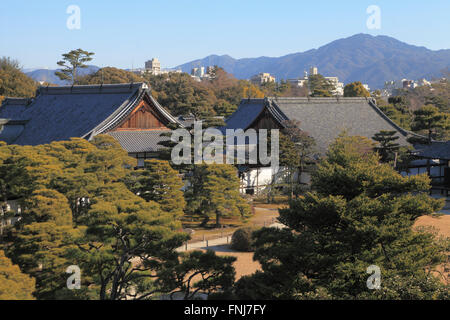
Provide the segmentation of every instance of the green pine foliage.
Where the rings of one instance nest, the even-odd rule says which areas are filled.
[[[344,97],[370,97],[370,92],[368,92],[360,81],[356,81],[348,84],[344,87]]]
[[[79,77],[77,83],[81,85],[100,84],[109,84],[132,83],[145,82],[145,79],[138,75],[132,72],[112,67],[107,67],[99,69],[97,72],[81,77]]]
[[[211,218],[215,218],[217,228],[221,226],[221,218],[236,217],[244,218],[250,216],[250,206],[243,197],[239,193],[240,182],[235,168],[231,165],[219,164],[209,164],[195,165],[191,185],[187,193],[189,214],[203,218],[202,226],[206,226]]]
[[[35,300],[32,294],[35,289],[35,280],[26,274],[22,273],[20,269],[17,265],[13,265],[11,261],[5,256],[4,251],[0,250],[0,300]]]
[[[308,86],[312,97],[332,97],[333,95],[333,88],[334,90],[332,83],[328,80],[322,75],[321,74],[317,74],[315,75],[310,75],[308,78]]]
[[[19,201],[22,209],[20,222],[4,234],[0,248],[5,250],[8,257],[21,268],[22,272],[35,278],[36,284],[32,289],[34,297],[38,299],[98,299],[111,300],[134,299],[153,299],[177,290],[185,290],[185,282],[191,280],[177,277],[176,281],[167,276],[184,269],[208,277],[199,287],[201,291],[212,292],[230,287],[234,278],[233,259],[217,257],[212,253],[197,252],[192,258],[185,258],[175,250],[188,240],[190,236],[183,232],[179,218],[183,211],[184,203],[181,180],[176,171],[163,161],[149,161],[144,173],[132,170],[136,164],[111,136],[97,136],[91,142],[78,138],[32,147],[0,144],[0,186],[3,206],[8,200],[15,199]],[[81,268],[81,290],[71,290],[67,289],[67,268],[73,264]],[[132,172],[136,175],[147,199],[143,199],[130,190],[125,183]],[[187,291],[190,298],[195,284]],[[178,264],[184,260],[181,270]],[[13,295],[5,297],[13,299]]]
[[[214,251],[209,250],[204,253],[199,251],[195,251],[182,254],[179,259],[174,268],[165,270],[161,273],[158,281],[164,284],[167,292],[171,292],[167,295],[172,299],[178,296],[184,300],[199,300],[199,293],[207,294],[209,296],[214,295],[231,293],[235,278],[235,272],[232,264],[236,261],[236,257],[228,256],[217,256]],[[171,289],[178,288],[175,290]]]
[[[20,97],[29,98],[34,96],[37,88],[37,83],[22,72],[18,61],[12,59],[8,57],[0,57],[0,104],[4,97]]]
[[[253,233],[255,230],[255,228],[249,227],[244,227],[238,229],[233,233],[231,241],[231,248],[237,251],[244,252],[250,252],[254,250],[254,246]]]
[[[378,142],[380,144],[374,149],[379,153],[382,162],[388,162],[394,160],[395,156],[395,152],[399,151],[400,145],[394,142],[400,138],[395,135],[397,131],[388,131],[382,130],[374,135],[372,138],[373,140]]]
[[[412,129],[415,131],[421,131],[425,132],[428,138],[428,144],[434,139],[440,139],[447,129],[448,131],[450,127],[450,118],[449,114],[442,112],[436,107],[432,105],[426,105],[415,111],[414,112],[414,120],[412,124]]]
[[[140,187],[136,190],[142,198],[148,201],[156,201],[161,207],[161,209],[172,214],[175,218],[179,218],[184,214],[185,202],[184,196],[181,189],[184,185],[180,176],[179,173],[170,166],[169,162],[155,159],[153,160],[145,160],[145,168],[140,174],[139,181]]]
[[[56,71],[55,74],[57,76],[62,80],[70,81],[72,85],[78,84],[79,74],[79,69],[87,68],[86,63],[93,60],[92,56],[96,53],[86,51],[81,49],[76,49],[62,55],[63,56],[63,60],[57,62],[58,65],[64,68],[60,71]]]
[[[448,245],[436,240],[435,234],[413,229],[414,222],[420,216],[433,214],[443,206],[442,201],[430,198],[427,193],[430,181],[426,175],[403,177],[388,165],[379,163],[378,155],[370,151],[373,145],[366,138],[341,136],[330,147],[327,155],[313,175],[313,192],[307,193],[303,198],[292,201],[289,208],[280,210],[280,222],[288,227],[282,230],[265,228],[255,234],[255,259],[261,263],[263,271],[239,281],[236,286],[236,293],[240,298],[281,299],[447,299],[449,290],[430,270],[443,262]],[[381,290],[372,290],[367,287],[367,267],[375,265],[381,269]]]

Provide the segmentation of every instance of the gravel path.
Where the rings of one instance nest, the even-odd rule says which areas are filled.
[[[181,247],[177,248],[176,251],[179,252],[194,250],[198,249],[199,250],[210,250],[217,251],[213,249],[219,247],[217,246],[222,246],[229,244],[231,241],[231,236],[227,236],[229,237],[225,237],[214,239],[202,241],[186,244]],[[274,223],[267,227],[274,228],[281,228],[285,227],[282,224],[278,223]],[[234,252],[231,249],[230,252]],[[219,248],[223,249],[223,247]]]

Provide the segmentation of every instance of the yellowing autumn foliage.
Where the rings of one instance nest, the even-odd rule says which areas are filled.
[[[32,294],[35,289],[35,280],[27,275],[22,273],[20,269],[17,265],[13,265],[11,261],[6,257],[3,251],[0,251],[0,300],[34,300]]]

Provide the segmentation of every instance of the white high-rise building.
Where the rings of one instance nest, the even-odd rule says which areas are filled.
[[[343,96],[344,94],[344,83],[340,82],[339,81],[338,77],[323,77],[327,80],[334,86],[333,95]]]
[[[146,72],[149,72],[154,75],[158,75],[161,74],[161,65],[160,61],[156,58],[153,58],[153,59],[146,62],[145,64],[145,68]]]
[[[260,73],[260,74],[253,76],[250,80],[253,84],[258,85],[259,85],[270,82],[276,82],[276,80],[274,76],[270,75],[270,73]]]
[[[205,73],[205,67],[196,67],[191,70],[191,75],[194,76],[201,78],[204,77]]]
[[[317,75],[318,73],[318,68],[316,67],[311,67],[310,70],[310,75]]]

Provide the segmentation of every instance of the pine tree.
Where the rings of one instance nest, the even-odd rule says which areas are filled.
[[[314,150],[315,142],[313,138],[308,135],[308,133],[300,129],[301,125],[299,121],[285,121],[284,124],[285,127],[280,136],[280,164],[287,167],[290,187],[290,198],[292,198],[294,192],[298,194],[299,187],[295,188],[295,185],[300,183],[302,174],[308,166],[310,164],[314,162],[312,157]],[[296,171],[298,175],[297,181],[294,181],[294,175]]]
[[[93,202],[88,213],[79,223],[87,227],[84,234],[76,240],[78,247],[73,249],[70,255],[72,260],[76,262],[91,281],[91,290],[95,291],[99,300],[115,300],[152,297],[161,292],[160,286],[155,282],[157,273],[164,268],[174,265],[178,260],[178,254],[174,251],[184,243],[189,237],[185,234],[177,231],[181,228],[180,222],[174,220],[172,214],[162,211],[159,205],[152,201],[148,202],[132,193],[121,183],[114,183],[103,187]]]
[[[332,97],[333,95],[333,87],[332,83],[323,76],[319,74],[315,75],[310,75],[308,79],[308,84],[310,92],[312,97]]]
[[[54,190],[42,189],[34,192],[32,196],[24,201],[22,215],[23,219],[16,225],[17,231],[12,244],[8,249],[8,256],[21,267],[23,271],[36,279],[36,289],[35,296],[39,299],[56,299],[58,292],[65,289],[67,276],[65,272],[66,268],[72,264],[67,258],[67,252],[73,245],[73,237],[79,236],[79,230],[72,228],[72,214],[67,199],[61,194]]]
[[[395,153],[399,151],[400,145],[397,143],[393,143],[400,138],[396,135],[395,137],[396,131],[386,131],[382,130],[374,135],[372,139],[378,142],[379,146],[375,147],[375,151],[379,153],[382,162],[388,162],[394,160]]]
[[[180,181],[175,172],[163,163],[156,163],[150,172],[164,174],[174,188],[168,190],[163,178],[159,179],[162,184],[152,187],[159,195],[161,204],[168,212],[162,210],[160,205],[153,201],[146,201],[129,190],[123,182],[128,177],[135,160],[130,158],[113,138],[106,136],[98,136],[90,142],[80,139],[57,142],[48,145],[19,147],[0,144],[0,183],[3,197],[7,200],[11,197],[21,197],[22,218],[11,232],[7,252],[8,257],[36,281],[35,297],[39,299],[151,299],[178,289],[183,289],[183,283],[191,280],[166,277],[167,283],[159,279],[187,268],[193,272],[197,272],[206,278],[200,285],[201,290],[212,291],[229,286],[234,273],[229,260],[201,253],[183,260],[183,267],[176,270],[182,258],[176,250],[190,237],[181,231],[182,225],[173,215],[179,213],[181,199],[176,203],[166,196],[166,191],[179,195]],[[69,290],[66,285],[69,275],[66,271],[72,264],[81,268],[81,290]],[[3,288],[0,282],[0,295]]]
[[[92,56],[96,53],[89,52],[81,49],[76,49],[78,50],[73,50],[68,53],[63,54],[63,60],[56,62],[60,66],[64,68],[60,71],[54,73],[62,80],[66,80],[70,81],[72,85],[77,84],[79,76],[78,71],[83,68],[87,68],[88,67],[85,63],[93,60]]]
[[[344,88],[344,97],[370,97],[370,93],[366,90],[361,82],[358,81],[347,84]]]
[[[209,165],[200,165],[196,166],[188,195],[188,205],[189,209],[203,218],[202,226],[205,226],[213,216],[216,220],[216,227],[220,227],[220,222],[222,217],[229,217],[238,216],[245,217],[250,214],[250,207],[239,193],[239,188],[240,184],[236,170],[232,165],[213,164]]]
[[[449,287],[442,284],[430,271],[444,261],[446,247],[437,241],[433,234],[413,229],[413,224],[418,217],[432,214],[442,207],[442,201],[430,198],[427,193],[430,180],[426,175],[403,177],[387,164],[379,164],[377,155],[370,151],[372,144],[366,138],[341,136],[331,145],[326,158],[318,167],[312,178],[313,192],[306,194],[304,198],[292,201],[289,208],[280,210],[280,220],[287,228],[282,230],[266,229],[256,232],[256,250],[254,258],[261,263],[263,271],[240,281],[236,286],[238,295],[247,296],[251,287],[256,298],[315,299],[319,298],[354,299],[448,299]],[[370,290],[367,286],[367,268],[373,264],[381,269],[381,290]],[[263,284],[271,283],[270,287]]]
[[[141,173],[141,177],[139,178],[140,186],[138,192],[141,197],[148,201],[155,201],[160,205],[161,209],[174,215],[174,217],[178,218],[183,215],[184,212],[185,202],[183,193],[181,189],[184,185],[178,172],[171,167],[167,161],[157,160],[147,160],[145,163],[145,168]]]
[[[7,258],[2,250],[0,250],[0,300],[34,300],[33,293],[35,289],[35,280],[27,275],[21,272],[20,268],[16,265],[13,265],[11,261]]]
[[[32,79],[22,72],[19,62],[8,57],[0,57],[0,106],[2,101],[1,97],[21,97],[30,98],[35,96],[36,91],[37,87],[37,83]]]
[[[217,256],[214,251],[208,250],[207,252],[195,251],[189,252],[181,255],[178,263],[172,268],[163,270],[160,275],[159,280],[164,286],[166,292],[170,292],[169,298],[173,299],[177,294],[181,294],[183,300],[195,300],[197,293],[201,293],[210,295],[220,293],[227,293],[231,292],[235,276],[235,271],[232,264],[236,261],[236,257],[226,256]]]
[[[443,129],[445,130],[450,127],[449,122],[449,116],[444,113],[440,112],[439,109],[432,105],[426,105],[418,110],[414,111],[414,121],[411,128],[415,131],[425,130],[427,132],[428,142],[430,144],[434,137],[435,139],[438,133],[438,129]]]

